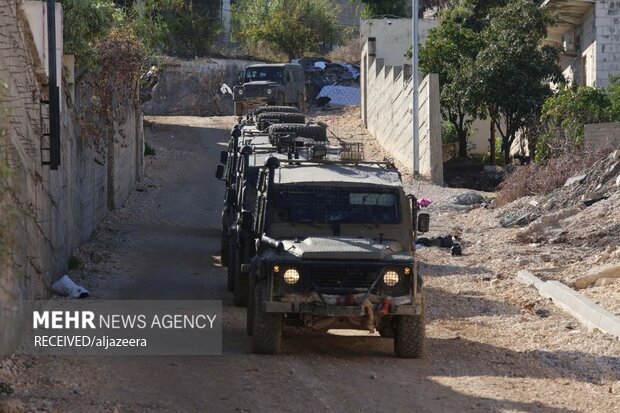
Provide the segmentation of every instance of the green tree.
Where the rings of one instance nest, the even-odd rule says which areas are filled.
[[[371,19],[386,16],[407,17],[407,7],[411,0],[350,0],[351,3],[356,4],[364,4],[364,7],[362,11],[362,18]]]
[[[265,49],[273,54],[285,56],[289,59],[300,57],[309,52],[318,52],[321,45],[337,31],[336,15],[340,9],[330,0],[242,0],[233,7],[233,16],[234,37],[249,51]]]
[[[94,46],[95,42],[104,36],[118,23],[122,20],[122,12],[117,8],[112,0],[63,0],[62,3],[64,16],[63,33],[64,48],[67,54],[75,54],[77,66],[88,66],[93,64],[96,57]]]
[[[445,10],[441,16],[440,25],[430,31],[426,44],[420,51],[420,67],[423,74],[434,73],[439,74],[441,95],[441,107],[443,119],[451,123],[456,130],[459,143],[459,157],[466,157],[469,132],[472,123],[475,118],[483,116],[483,110],[475,84],[477,75],[473,69],[477,56],[483,45],[480,37],[480,33],[488,23],[489,10],[503,4],[502,0],[491,1],[477,0],[461,0],[453,8]]]
[[[495,8],[490,11],[489,24],[483,29],[481,38],[483,46],[476,59],[472,70],[476,73],[474,87],[481,101],[487,107],[502,139],[502,148],[506,164],[510,159],[510,149],[519,131],[526,126],[533,113],[539,113],[546,98],[551,95],[550,82],[561,83],[564,79],[558,66],[559,50],[550,46],[540,46],[542,40],[546,35],[546,28],[552,21],[543,9],[530,0],[511,0],[505,6]]]
[[[543,103],[541,120],[544,130],[537,142],[535,154],[535,159],[539,162],[579,148],[583,145],[585,124],[592,123],[606,122],[612,120],[612,103],[607,91],[590,87],[579,86],[575,87],[563,87],[554,95],[550,97]],[[611,90],[617,86],[611,86]]]
[[[146,0],[140,4],[136,3],[127,9],[133,26],[137,34],[142,41],[148,53],[153,54],[165,54],[185,58],[203,57],[209,53],[221,29],[216,13],[210,8],[191,0]]]

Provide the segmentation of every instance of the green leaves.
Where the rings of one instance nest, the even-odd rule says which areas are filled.
[[[234,7],[233,16],[234,37],[249,51],[266,50],[273,55],[283,54],[289,59],[300,57],[309,52],[318,52],[322,43],[332,39],[338,31],[336,20],[338,8],[331,0],[242,0]]]
[[[502,146],[507,160],[512,143],[518,131],[525,127],[530,119],[538,118],[543,102],[551,93],[549,82],[560,83],[564,80],[557,64],[560,51],[549,46],[539,46],[546,33],[546,27],[553,21],[537,3],[530,0],[461,0],[443,13],[440,26],[432,30],[425,46],[420,53],[420,65],[424,73],[438,73],[440,77],[442,111],[444,118],[454,124],[460,135],[461,156],[466,155],[467,136],[470,120],[490,115],[502,137]]]
[[[385,16],[406,17],[407,6],[410,0],[351,0],[351,3],[364,4],[364,7],[362,11],[362,17],[366,19],[371,19]]]

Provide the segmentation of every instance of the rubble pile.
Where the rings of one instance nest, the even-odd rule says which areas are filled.
[[[314,102],[317,98],[324,97],[330,98],[329,103],[340,105],[355,105],[359,104],[360,94],[359,90],[360,72],[360,66],[344,63],[332,62],[328,59],[323,58],[305,57],[303,59],[293,60],[293,63],[299,63],[304,68],[309,102]]]
[[[566,214],[560,210],[574,207],[576,212],[591,207],[599,202],[612,198],[615,194],[620,193],[620,150],[615,150],[606,157],[600,160],[582,174],[568,179],[565,185],[548,194],[520,199],[500,209],[502,216],[501,222],[503,226],[522,225],[528,224],[547,214],[560,211],[559,214]],[[553,214],[547,220],[553,220]]]

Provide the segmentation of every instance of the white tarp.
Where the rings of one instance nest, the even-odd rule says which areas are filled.
[[[318,96],[316,97],[328,97],[331,99],[329,103],[331,105],[353,106],[361,104],[360,87],[329,85],[322,88]]]

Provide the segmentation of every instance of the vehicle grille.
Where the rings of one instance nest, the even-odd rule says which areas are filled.
[[[366,292],[381,273],[382,269],[382,265],[356,262],[354,263],[339,263],[307,263],[301,269],[302,279],[306,280],[304,286],[307,290],[313,290],[315,286],[319,293],[328,294],[342,294]]]
[[[244,97],[250,98],[257,97],[262,97],[266,96],[266,88],[261,86],[250,86],[246,85],[244,88]]]

